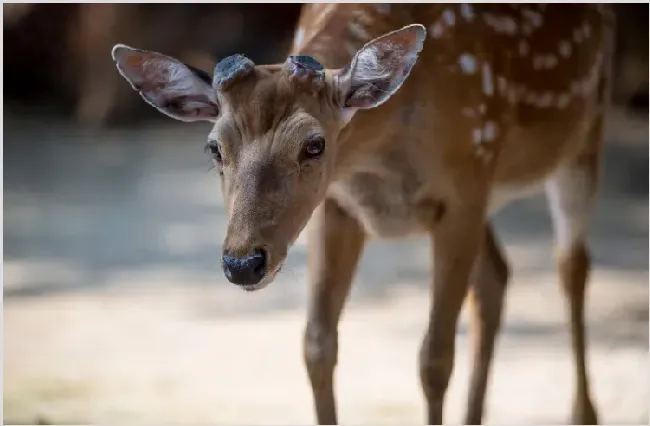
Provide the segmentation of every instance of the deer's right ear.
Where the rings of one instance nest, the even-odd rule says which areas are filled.
[[[184,64],[177,60],[155,52],[141,50],[118,44],[112,49],[112,56],[120,73],[143,98],[147,102],[163,113],[175,119],[188,122],[197,121],[215,121],[218,115],[218,109],[216,92],[211,85],[211,78],[207,73]]]
[[[349,121],[356,110],[377,107],[389,99],[401,86],[414,66],[421,51],[426,37],[426,29],[421,24],[413,24],[389,33],[370,41],[358,51],[348,66],[340,72],[338,79],[343,121]]]

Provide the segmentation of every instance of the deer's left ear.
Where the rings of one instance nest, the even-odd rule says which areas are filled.
[[[408,76],[422,49],[426,34],[426,29],[421,24],[413,24],[384,35],[369,42],[356,54],[348,66],[338,75],[340,95],[343,105],[344,122],[348,120],[357,109],[373,108],[383,103],[398,90]]]

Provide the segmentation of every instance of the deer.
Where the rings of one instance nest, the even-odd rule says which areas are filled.
[[[454,364],[456,327],[463,302],[468,299],[472,365],[465,417],[467,425],[484,422],[484,402],[511,269],[490,220],[495,213],[512,201],[545,192],[553,224],[555,262],[569,320],[575,371],[573,424],[597,424],[597,413],[591,395],[586,356],[585,301],[591,263],[586,239],[589,219],[597,198],[604,127],[610,91],[614,19],[610,7],[603,4],[337,4],[304,4],[287,60],[276,64],[257,65],[240,53],[219,60],[211,74],[163,54],[118,44],[111,51],[118,70],[143,99],[164,114],[184,122],[207,121],[213,123],[206,145],[218,172],[228,222],[220,262],[227,280],[247,291],[261,290],[272,282],[284,264],[289,249],[303,231],[308,232],[308,286],[307,317],[303,335],[303,357],[312,392],[315,416],[319,424],[337,424],[338,420],[333,378],[338,356],[338,327],[364,246],[371,240],[430,237],[433,267],[427,328],[419,354],[419,376],[425,403],[427,424],[443,424],[443,403]]]

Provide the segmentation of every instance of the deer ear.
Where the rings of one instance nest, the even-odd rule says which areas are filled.
[[[141,50],[118,44],[112,49],[112,56],[120,73],[143,98],[147,102],[163,113],[175,119],[188,122],[197,121],[214,121],[218,115],[218,109],[216,93],[211,84],[211,76],[205,72],[184,64],[177,60],[155,52]]]
[[[413,24],[384,35],[371,41],[358,51],[348,66],[343,69],[339,75],[339,88],[343,106],[344,120],[350,118],[354,111],[379,106],[398,90],[408,76],[418,57],[423,45],[426,35],[426,29],[421,24]]]

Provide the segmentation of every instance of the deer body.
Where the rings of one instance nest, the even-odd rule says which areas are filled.
[[[362,226],[364,237],[398,238],[435,232],[437,221],[442,220],[449,204],[465,204],[480,209],[482,195],[486,197],[486,217],[512,201],[546,189],[554,212],[560,268],[577,269],[586,276],[586,265],[581,263],[587,218],[596,186],[604,108],[607,103],[610,18],[600,6],[559,7],[540,5],[408,5],[305,5],[293,47],[295,53],[310,55],[330,67],[343,66],[361,45],[389,30],[415,22],[427,23],[429,33],[418,62],[400,90],[380,108],[361,111],[342,133],[337,177],[327,192],[332,202]],[[479,423],[493,343],[498,327],[508,269],[486,220],[483,253],[475,262],[471,299],[474,313],[475,363],[466,422]],[[437,341],[430,334],[423,345],[421,374],[431,423],[439,424],[442,417],[442,400],[451,369],[453,353],[452,333],[466,285],[464,275],[438,306],[456,301],[439,334],[448,334]],[[336,420],[330,382],[323,384],[317,376],[330,374],[335,354],[312,356],[306,351],[320,422]],[[584,360],[584,338],[574,329],[578,382],[573,421],[579,423],[596,423],[596,416],[587,390]],[[306,338],[313,346],[328,347],[326,334],[335,335],[321,311],[331,303],[316,287]],[[563,280],[570,306],[583,297],[584,285],[581,278],[567,277]],[[350,271],[331,271],[311,282],[348,282]],[[339,229],[340,222],[316,217],[315,225]],[[572,310],[574,328],[582,328],[581,307]],[[329,297],[341,308],[343,295],[331,290]],[[331,268],[334,261],[325,257],[319,260]],[[448,238],[464,238],[460,224],[457,235]],[[435,367],[428,366],[428,358],[435,359]],[[437,250],[447,250],[445,240]],[[568,185],[562,194],[557,185]],[[341,242],[349,243],[349,237],[341,236]],[[479,260],[491,256],[490,263]]]
[[[469,293],[474,355],[465,422],[474,424],[482,422],[484,398],[510,270],[489,222],[490,215],[509,202],[544,188],[548,197],[555,229],[558,270],[570,318],[576,373],[573,423],[596,423],[597,417],[590,396],[585,357],[584,296],[590,262],[585,240],[588,219],[596,193],[604,117],[608,98],[612,21],[608,7],[599,5],[410,4],[324,4],[304,6],[291,53],[285,65],[257,66],[243,57],[229,57],[218,64],[211,85],[210,76],[166,56],[119,45],[112,51],[119,70],[144,99],[165,114],[184,121],[207,120],[216,123],[208,142],[220,172],[229,221],[222,262],[228,279],[248,290],[263,288],[279,272],[289,247],[310,220],[308,259],[310,293],[304,341],[304,357],[313,392],[316,414],[319,424],[337,423],[333,376],[338,354],[337,326],[365,243],[369,238],[402,238],[423,234],[431,236],[434,267],[429,325],[420,352],[419,372],[426,403],[428,424],[441,424],[444,397],[453,366],[456,324],[462,303]]]
[[[349,141],[349,152],[341,152],[338,167],[340,177],[332,183],[329,194],[361,221],[368,234],[379,237],[402,237],[406,234],[427,233],[430,229],[419,222],[420,210],[430,208],[431,201],[455,196],[452,175],[463,157],[493,157],[494,171],[490,203],[492,212],[504,205],[504,199],[513,200],[543,189],[543,181],[563,162],[567,162],[585,151],[589,133],[604,104],[604,90],[596,90],[604,69],[604,43],[600,49],[594,47],[606,41],[595,20],[601,14],[594,8],[569,7],[545,12],[544,7],[511,5],[430,5],[315,4],[304,6],[292,53],[309,55],[334,68],[344,65],[363,44],[389,30],[414,22],[433,22],[417,65],[398,92],[383,107],[359,112],[340,138]],[[523,26],[529,14],[537,19],[557,22],[544,24],[549,29],[538,28],[529,36],[514,36],[505,30],[498,32],[484,22],[486,16],[498,17]],[[486,124],[494,128],[494,140],[474,144],[475,133]],[[497,100],[484,94],[482,64],[489,66],[492,89]],[[492,42],[499,47],[498,58],[480,59],[481,50],[487,50]],[[584,40],[586,22],[590,39],[577,44],[573,39],[574,30],[578,29]],[[474,71],[463,71],[463,59],[467,60]],[[546,67],[546,60],[558,62],[552,67]],[[549,41],[542,39],[552,32],[554,37]],[[439,27],[440,37],[430,36]],[[471,19],[464,18],[462,13],[471,13]],[[572,52],[565,53],[564,41]],[[444,131],[451,137],[437,137]],[[509,60],[512,69],[504,69]],[[473,143],[462,144],[468,137]],[[528,50],[522,56],[521,46]]]

